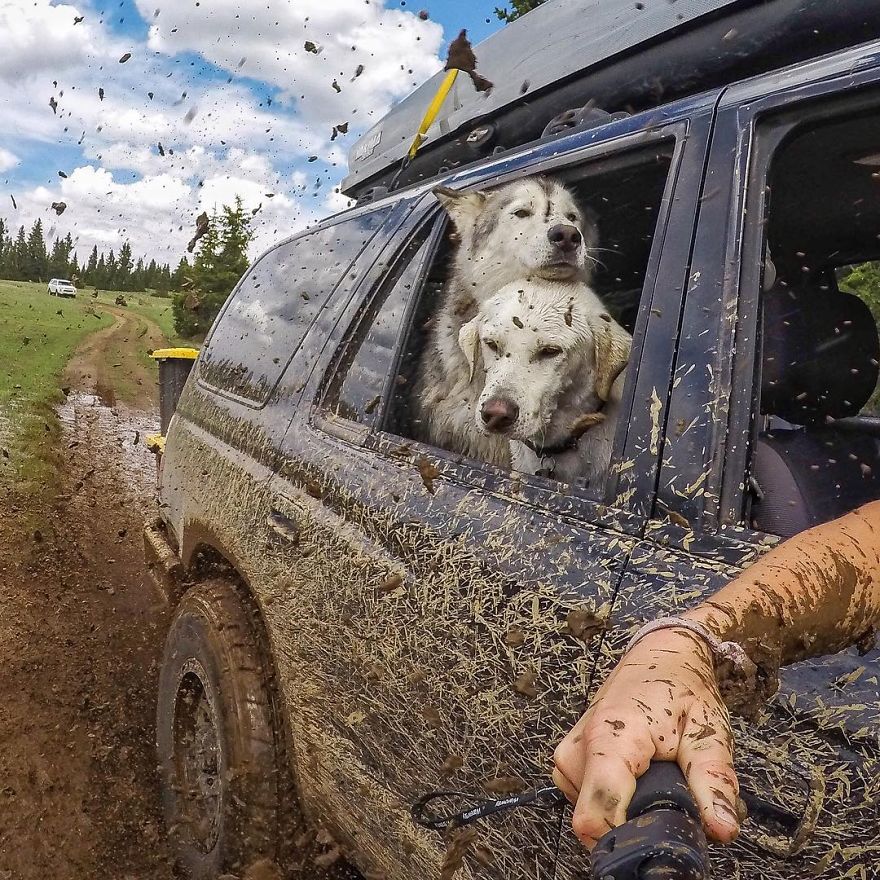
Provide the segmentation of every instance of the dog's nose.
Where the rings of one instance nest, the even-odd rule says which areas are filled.
[[[481,417],[484,424],[490,431],[503,432],[512,426],[518,417],[520,408],[512,401],[497,397],[486,400],[481,409]]]
[[[556,224],[548,230],[548,237],[551,243],[557,246],[561,251],[566,252],[573,251],[579,246],[582,241],[582,236],[580,231],[577,227],[567,224]]]
[[[519,416],[519,407],[512,401],[497,397],[486,400],[481,409],[481,417],[483,422],[490,431],[503,432],[512,426]]]

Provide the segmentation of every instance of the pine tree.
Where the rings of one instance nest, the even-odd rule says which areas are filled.
[[[48,281],[49,260],[43,233],[42,220],[37,218],[27,240],[27,251],[24,280],[33,281]]]
[[[96,244],[93,248],[86,265],[84,282],[93,285],[96,283],[96,278],[98,263],[98,250]]]
[[[107,274],[105,256],[101,253],[96,265],[96,267],[90,282],[95,288],[95,290],[102,290],[107,288]]]
[[[181,291],[174,297],[173,310],[176,331],[183,336],[194,337],[206,334],[223,304],[248,266],[247,248],[251,240],[250,217],[246,215],[240,198],[236,198],[234,207],[224,206],[221,212],[215,211],[209,222],[208,230],[201,240],[192,269],[187,273],[188,290]]]
[[[53,244],[51,254],[49,258],[48,273],[49,277],[54,278],[62,278],[66,279],[71,275],[70,266],[71,255],[74,247],[73,241],[69,234],[64,239],[56,238]]]
[[[127,240],[122,246],[117,260],[115,282],[115,289],[126,291],[134,289],[132,283],[133,282],[132,275],[133,266],[132,251],[130,243]]]
[[[113,290],[117,290],[117,260],[112,248],[105,260],[105,274],[104,289]]]
[[[15,242],[12,247],[11,254],[11,265],[10,278],[13,280],[25,280],[25,276],[27,271],[28,257],[28,248],[26,234],[24,226],[21,226],[18,231]]]
[[[178,291],[184,290],[184,283],[188,277],[191,269],[188,259],[184,256],[180,261],[176,269],[171,278],[171,289]]]
[[[129,286],[127,289],[134,291],[145,291],[145,271],[143,259],[139,258],[134,268],[131,272]]]
[[[166,291],[171,289],[171,271],[168,265],[161,266],[152,258],[148,265],[142,256],[135,261],[130,242],[124,242],[117,257],[112,250],[106,255],[93,246],[87,259],[81,264],[74,239],[70,233],[49,243],[45,242],[42,221],[38,219],[28,232],[22,225],[13,240],[9,223],[0,217],[0,279],[32,281],[45,281],[50,278],[70,278],[82,286],[90,285],[100,289],[110,290],[139,291],[163,285]],[[227,252],[233,252],[240,242],[233,235],[226,244]],[[184,259],[180,264],[189,271],[189,263]],[[234,222],[229,228],[235,230]],[[217,247],[223,251],[222,243]]]
[[[513,21],[535,8],[543,4],[546,0],[511,0],[511,9],[501,8],[495,7],[495,13],[497,18],[508,23]]]

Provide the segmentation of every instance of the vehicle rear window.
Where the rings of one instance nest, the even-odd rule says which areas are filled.
[[[223,312],[209,339],[200,359],[200,379],[223,391],[259,404],[266,401],[310,327],[351,265],[385,220],[391,208],[384,208],[304,235],[278,246],[267,254],[249,270]]]

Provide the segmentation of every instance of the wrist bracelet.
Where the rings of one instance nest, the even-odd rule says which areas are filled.
[[[722,641],[715,636],[701,623],[682,617],[670,616],[655,620],[641,627],[630,640],[624,652],[629,652],[637,643],[650,633],[665,629],[685,629],[700,637],[708,646],[716,660],[730,662],[738,673],[745,675],[754,675],[756,667],[742,646],[736,642],[728,641]]]

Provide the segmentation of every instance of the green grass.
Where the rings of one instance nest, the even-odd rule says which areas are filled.
[[[46,284],[0,281],[0,419],[0,475],[11,470],[12,475],[28,482],[39,482],[50,462],[51,447],[57,438],[57,427],[51,408],[62,399],[61,376],[65,364],[86,335],[112,323],[109,316],[96,313],[85,299],[70,300],[48,296]]]
[[[156,324],[165,336],[170,345],[190,345],[190,341],[177,336],[174,327],[172,310],[170,298],[156,297],[146,293],[132,293],[128,292],[122,294],[126,300],[126,307]],[[110,304],[114,304],[118,292],[100,291],[97,298],[98,302]],[[88,295],[91,299],[91,289],[88,289]]]
[[[200,347],[200,341],[180,337],[175,332],[170,298],[156,297],[146,293],[135,293],[128,292],[120,294],[125,298],[126,304],[125,308],[150,321],[158,327],[164,336],[168,347]],[[96,301],[100,304],[114,305],[119,292],[111,291],[99,291],[96,298],[92,296],[93,290],[89,287],[84,293],[92,302]],[[150,371],[156,370],[155,363],[147,352],[147,348],[142,346],[137,351],[138,361]],[[126,387],[126,378],[123,374],[119,378],[120,390],[124,399],[132,391],[137,391],[134,387]]]
[[[50,484],[60,432],[53,407],[63,399],[61,378],[67,362],[87,335],[113,323],[113,317],[101,307],[115,304],[117,291],[101,291],[95,298],[92,288],[81,289],[76,299],[62,299],[48,295],[46,283],[0,281],[0,418],[0,480],[13,479],[23,491]],[[198,343],[178,337],[174,332],[171,300],[142,293],[124,293],[127,309],[158,326],[170,346],[190,346]],[[114,387],[121,400],[136,400],[142,392],[127,367],[114,373]],[[132,351],[127,345],[125,352],[111,345],[106,352],[109,363],[131,363]],[[137,361],[150,375],[156,368],[144,344],[134,352]]]

